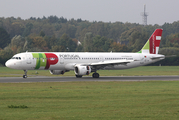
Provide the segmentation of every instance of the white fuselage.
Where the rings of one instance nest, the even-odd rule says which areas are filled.
[[[74,66],[79,64],[83,64],[96,63],[110,61],[130,60],[134,61],[126,64],[122,64],[108,65],[102,68],[103,69],[111,69],[109,70],[116,69],[126,69],[145,65],[164,59],[164,55],[156,54],[152,54],[132,53],[104,53],[100,52],[102,53],[75,52],[57,52],[51,53],[43,52],[45,53],[32,52],[28,52],[24,53],[20,53],[13,56],[13,58],[7,61],[6,64],[7,67],[15,69],[28,70],[36,70],[34,69],[41,70],[74,70]],[[48,55],[44,56],[44,54],[53,54],[53,56]],[[151,59],[155,57],[160,59]]]

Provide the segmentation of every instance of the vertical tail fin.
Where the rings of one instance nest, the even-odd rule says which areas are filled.
[[[144,46],[139,52],[142,53],[154,54],[158,54],[159,48],[160,43],[163,29],[156,29],[149,39]]]

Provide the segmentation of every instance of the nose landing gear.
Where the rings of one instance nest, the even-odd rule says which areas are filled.
[[[23,78],[27,78],[27,70],[24,70],[24,73]]]

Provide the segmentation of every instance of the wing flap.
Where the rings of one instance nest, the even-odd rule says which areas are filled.
[[[104,66],[108,65],[111,65],[124,64],[130,63],[134,61],[135,60],[112,60],[108,61],[100,62],[95,63],[91,63],[90,66],[95,66],[106,65]]]

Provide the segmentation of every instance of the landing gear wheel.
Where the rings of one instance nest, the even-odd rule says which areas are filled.
[[[23,78],[27,78],[27,75],[23,75]]]
[[[76,78],[82,78],[82,75],[76,75]]]
[[[95,78],[99,78],[99,74],[97,73],[93,73],[92,77]]]
[[[27,78],[27,70],[24,70],[24,73],[23,78]]]

